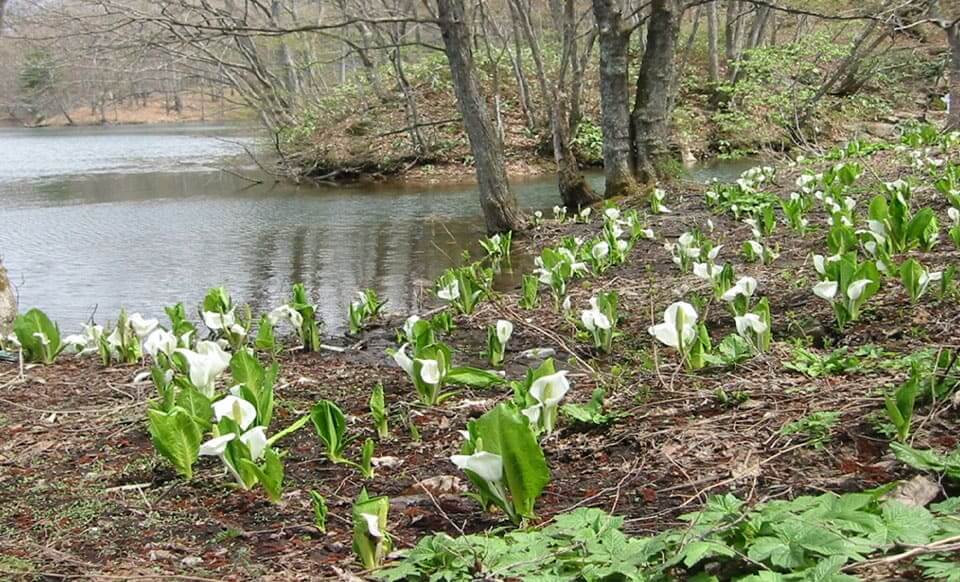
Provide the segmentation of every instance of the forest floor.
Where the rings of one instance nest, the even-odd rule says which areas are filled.
[[[249,113],[244,109],[208,96],[185,93],[181,95],[181,104],[179,112],[174,108],[172,101],[161,97],[150,97],[144,102],[132,98],[105,106],[102,116],[99,109],[94,110],[87,106],[76,107],[64,114],[53,115],[39,122],[36,126],[51,127],[117,125],[145,125],[237,121],[250,118]],[[23,121],[10,120],[19,126]]]
[[[917,474],[893,458],[883,429],[883,392],[905,381],[916,355],[960,344],[960,307],[955,293],[939,301],[931,293],[912,305],[899,283],[889,282],[869,303],[861,319],[838,333],[830,305],[809,292],[818,277],[809,260],[812,253],[824,253],[825,214],[815,209],[809,216],[813,229],[803,236],[781,224],[767,242],[779,245],[781,256],[770,265],[743,262],[738,250],[751,229],[728,214],[717,214],[704,204],[703,187],[684,184],[669,191],[670,213],[649,216],[657,241],[639,240],[625,264],[570,286],[576,313],[600,290],[618,291],[622,333],[607,356],[575,338],[572,322],[556,313],[546,291],[538,309],[518,309],[518,291],[499,294],[468,317],[455,317],[457,327],[444,340],[455,349],[455,362],[483,367],[486,327],[501,318],[515,322],[504,369],[513,379],[538,362],[521,357],[529,348],[553,348],[573,384],[567,402],[586,402],[597,385],[607,389],[606,409],[618,413],[612,426],[587,428],[562,420],[558,432],[542,443],[553,478],[536,507],[541,523],[575,507],[597,507],[626,518],[625,531],[643,536],[681,525],[677,516],[699,509],[710,495],[732,492],[749,504],[812,493],[861,491]],[[351,433],[375,437],[367,403],[372,386],[382,382],[391,411],[391,438],[376,443],[377,477],[366,483],[354,468],[329,463],[310,427],[282,441],[287,471],[282,502],[274,506],[258,491],[242,492],[229,487],[219,461],[202,458],[193,481],[184,482],[155,454],[143,419],[153,385],[131,381],[145,366],[102,367],[95,359],[62,358],[55,366],[29,366],[21,377],[16,366],[0,363],[0,578],[19,580],[99,579],[263,580],[344,579],[360,569],[351,552],[351,505],[362,487],[391,498],[389,529],[399,549],[410,548],[421,536],[440,531],[455,535],[507,525],[501,516],[484,513],[465,493],[468,482],[447,458],[458,452],[465,423],[510,396],[508,389],[464,390],[438,408],[419,406],[409,379],[385,353],[403,320],[399,314],[356,337],[327,338],[346,351],[313,353],[288,351],[281,355],[275,426],[287,426],[322,398],[335,401],[347,414]],[[769,351],[735,367],[684,372],[672,351],[655,344],[646,328],[660,320],[665,306],[692,294],[710,296],[709,284],[679,271],[662,245],[695,226],[705,230],[709,218],[715,242],[726,245],[720,259],[759,281],[758,295],[770,299],[774,343]],[[950,450],[958,445],[959,401],[926,404],[916,412],[912,445]],[[911,173],[903,154],[890,150],[873,154],[866,163],[876,175],[862,179],[855,193],[862,211],[882,181]],[[594,236],[601,225],[548,222],[515,241],[516,252],[536,253],[567,235]],[[782,427],[817,412],[837,413],[818,440],[811,433],[783,434]],[[700,311],[715,342],[733,331],[733,318],[714,301]],[[938,269],[957,262],[958,252],[946,236],[922,258],[925,266]],[[801,373],[799,345],[822,360],[843,348],[837,368]],[[326,495],[330,509],[327,534],[313,526],[310,490]],[[865,574],[870,579],[917,576],[908,559]],[[781,167],[769,191],[788,196],[800,169]],[[916,189],[916,204],[932,206],[946,226],[945,204],[928,186]],[[419,442],[398,418],[416,424]]]

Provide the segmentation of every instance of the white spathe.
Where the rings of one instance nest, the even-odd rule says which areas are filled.
[[[215,331],[222,330],[226,330],[236,323],[234,312],[234,309],[232,309],[226,313],[222,313],[206,311],[202,312],[202,317],[205,325],[210,329]]]
[[[551,407],[556,406],[559,402],[570,389],[570,384],[566,377],[568,371],[561,371],[553,374],[541,377],[534,381],[530,389],[530,394],[544,407]]]
[[[485,451],[478,451],[470,455],[454,455],[449,458],[456,466],[462,470],[468,470],[474,473],[486,482],[500,482],[503,478],[503,465],[501,456]]]
[[[742,295],[746,297],[751,297],[755,291],[758,284],[755,278],[747,276],[740,278],[735,284],[722,295],[722,300],[729,302],[735,301],[738,296]]]
[[[735,323],[738,334],[742,336],[747,336],[748,331],[752,331],[756,334],[764,334],[767,330],[767,325],[759,315],[754,313],[747,313],[746,315],[735,317]]]
[[[860,279],[855,281],[854,281],[848,285],[846,293],[848,297],[851,301],[858,301],[866,289],[872,282],[870,279]]]
[[[460,297],[460,290],[457,281],[453,281],[439,290],[437,293],[437,297],[446,301],[454,301]]]
[[[418,359],[417,361],[421,364],[420,373],[421,379],[428,384],[435,385],[439,383],[441,379],[441,373],[439,363],[436,359]]]
[[[168,356],[172,354],[178,345],[178,341],[176,337],[173,333],[163,329],[156,329],[144,340],[143,348],[152,358],[156,359],[157,355],[162,352]]]
[[[394,360],[408,375],[413,373],[413,361],[407,356],[406,351],[408,344],[404,344],[392,354]]]
[[[664,314],[664,322],[648,328],[648,332],[665,345],[678,349],[692,342],[696,336],[696,330],[695,325],[698,318],[698,314],[693,306],[685,302],[676,302],[668,307]]]
[[[219,422],[224,418],[229,418],[235,422],[242,430],[246,430],[256,419],[257,413],[255,407],[251,403],[246,400],[232,395],[228,395],[212,404],[215,420]]]
[[[596,260],[602,260],[609,255],[609,245],[604,241],[600,241],[592,247],[591,252],[592,257]]]
[[[146,319],[139,313],[134,313],[128,317],[128,323],[130,327],[139,338],[145,337],[158,327],[159,322],[156,318]]]
[[[816,284],[813,288],[813,292],[816,296],[832,302],[838,290],[838,284],[834,281],[823,281]]]
[[[360,515],[365,521],[367,528],[367,532],[370,536],[381,540],[384,537],[379,525],[379,516],[375,514],[361,513]]]
[[[191,383],[207,397],[213,396],[216,378],[229,366],[230,357],[216,342],[202,341],[197,344],[197,351],[181,348],[175,351],[183,356],[187,361]]]
[[[505,345],[511,336],[513,331],[513,325],[510,321],[504,320],[498,320],[496,324],[496,332],[497,338],[501,345]]]
[[[300,313],[287,304],[284,304],[272,310],[267,316],[271,325],[276,325],[279,321],[284,320],[288,321],[296,328],[301,328],[304,319]]]
[[[240,441],[249,448],[251,459],[255,461],[261,459],[266,451],[268,444],[264,427],[262,426],[256,426],[247,431],[240,437]]]
[[[229,433],[227,434],[213,438],[202,444],[199,449],[199,456],[221,456],[224,454],[227,444],[236,438],[235,433]]]

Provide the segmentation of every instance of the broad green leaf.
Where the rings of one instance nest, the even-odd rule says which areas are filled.
[[[515,407],[502,403],[472,423],[478,436],[482,441],[482,449],[502,456],[505,482],[517,514],[524,517],[534,517],[534,504],[551,478],[542,450],[536,440],[527,420]]]
[[[60,331],[57,325],[52,322],[43,311],[33,308],[24,314],[20,315],[14,320],[13,329],[16,336],[22,347],[24,359],[30,362],[38,362],[51,365],[64,347],[61,343]],[[39,336],[43,335],[46,341]]]
[[[450,369],[447,374],[445,379],[447,383],[467,386],[475,388],[486,388],[493,385],[504,383],[504,379],[497,374],[476,368],[466,367],[456,367]]]
[[[239,462],[256,475],[257,479],[264,488],[267,493],[268,497],[272,502],[277,503],[281,500],[282,494],[282,483],[284,475],[284,468],[279,456],[272,448],[268,448],[265,452],[264,457],[264,463],[263,468],[249,459],[245,458]]]
[[[197,461],[202,434],[199,428],[186,411],[180,408],[174,408],[171,412],[167,413],[154,409],[148,410],[148,430],[157,451],[170,462],[179,473],[187,479],[192,478],[192,466]]]

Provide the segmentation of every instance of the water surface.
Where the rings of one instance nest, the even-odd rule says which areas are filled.
[[[104,128],[0,129],[0,254],[19,293],[21,310],[38,305],[70,332],[92,318],[101,323],[113,320],[121,307],[159,317],[164,306],[183,301],[192,310],[208,288],[224,284],[238,302],[250,304],[255,313],[285,301],[292,283],[303,281],[314,296],[329,331],[343,330],[347,305],[361,288],[372,287],[389,300],[388,310],[406,312],[416,308],[423,288],[447,267],[458,263],[463,249],[472,249],[484,230],[473,186],[356,185],[333,187],[299,186],[272,182],[257,185],[219,169],[232,168],[246,174],[255,173],[241,145],[255,149],[257,140],[250,129],[218,126],[136,126]],[[553,177],[512,183],[523,207],[549,209],[559,200]],[[694,179],[741,170],[727,166],[695,173]],[[522,256],[514,262],[516,270],[529,266]],[[602,178],[594,173],[590,178],[598,188]]]

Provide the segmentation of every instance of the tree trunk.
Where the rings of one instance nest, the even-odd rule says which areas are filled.
[[[562,60],[561,69],[555,82],[551,84],[547,76],[539,44],[529,17],[529,5],[524,5],[518,0],[512,0],[515,9],[514,14],[518,17],[533,58],[539,86],[548,111],[551,129],[554,158],[557,165],[559,187],[561,199],[566,207],[577,208],[594,203],[601,199],[588,184],[580,171],[579,164],[570,144],[571,138],[568,120],[568,112],[566,78],[566,70],[572,57],[576,23],[572,0],[551,3],[555,25],[562,29]]]
[[[725,18],[725,48],[727,67],[727,76],[728,80],[734,80],[736,76],[740,57],[740,40],[742,28],[741,3],[739,0],[728,0]]]
[[[711,83],[715,85],[719,80],[718,29],[717,0],[713,0],[707,4],[708,45],[708,77]]]
[[[600,71],[601,125],[603,136],[603,149],[605,184],[605,197],[634,195],[640,193],[640,188],[633,174],[633,159],[631,151],[628,71],[628,52],[631,29],[624,23],[621,9],[616,0],[591,0],[599,32]]]
[[[960,22],[954,22],[952,25],[944,29],[946,33],[950,49],[951,56],[949,68],[949,95],[948,114],[946,124],[948,130],[960,130]]]
[[[661,169],[662,163],[670,156],[671,120],[676,84],[676,49],[683,9],[681,0],[652,0],[651,13],[648,29],[647,44],[637,82],[635,103],[631,119],[633,130],[637,177],[642,181],[647,182],[654,180]]]
[[[449,63],[453,85],[459,111],[462,115],[475,163],[481,204],[488,233],[495,233],[522,229],[526,220],[518,207],[517,201],[508,184],[502,147],[488,114],[479,86],[474,63],[469,29],[465,20],[464,0],[437,0],[439,25]]]

